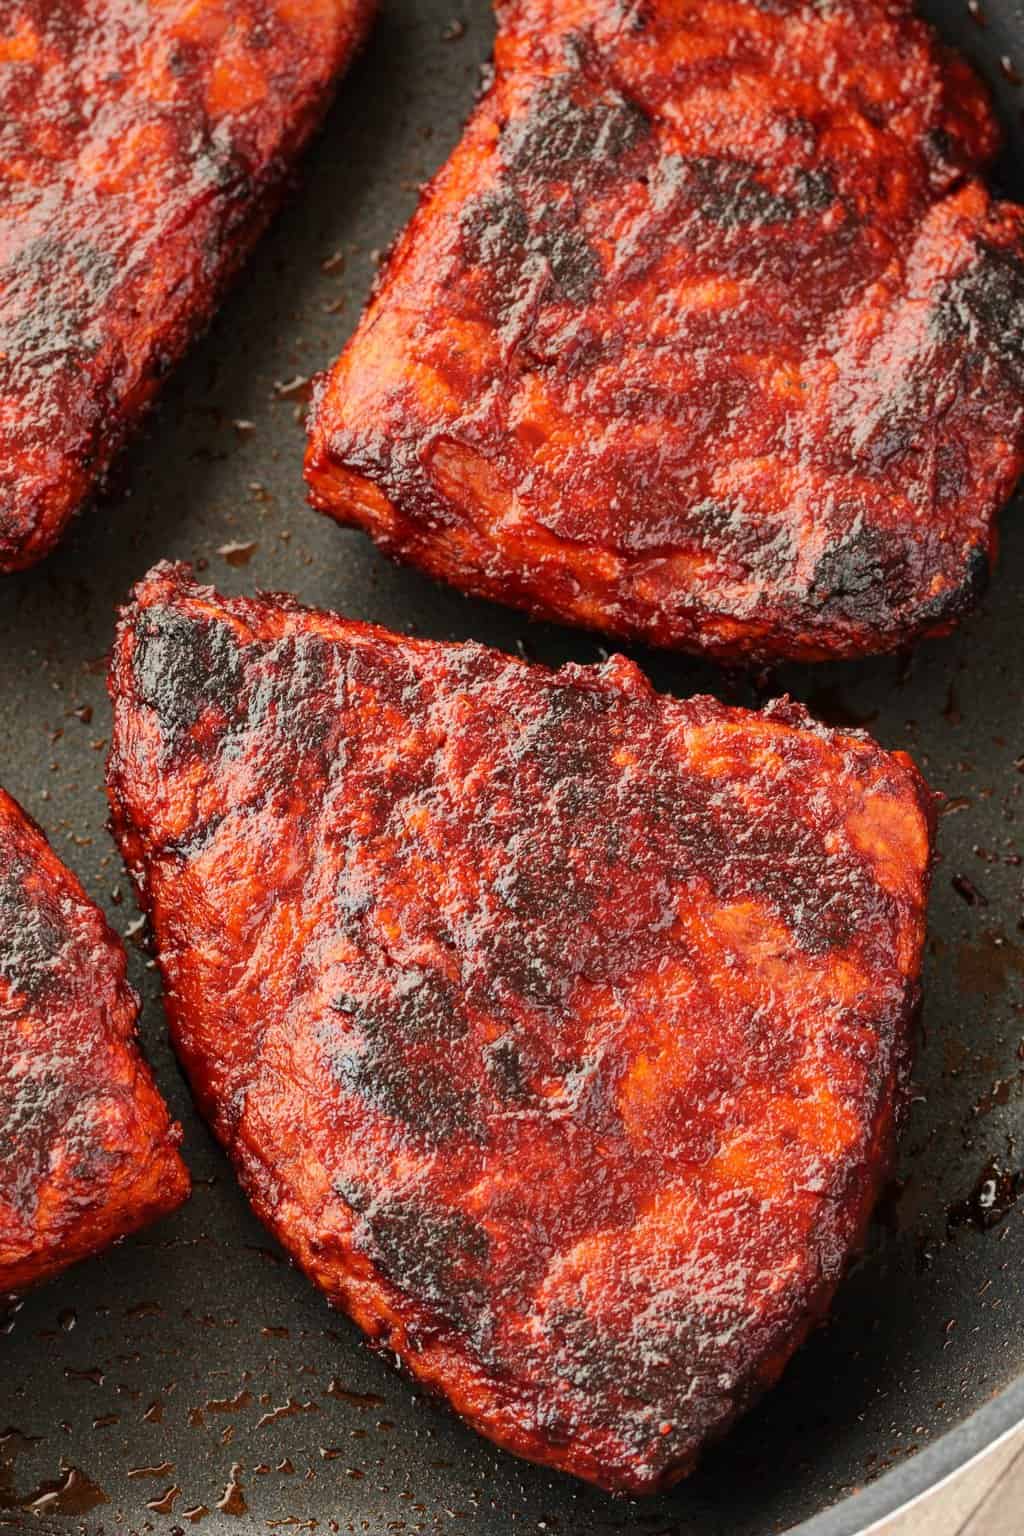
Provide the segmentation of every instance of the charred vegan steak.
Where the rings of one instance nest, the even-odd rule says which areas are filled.
[[[726,657],[816,659],[881,651],[951,627],[983,586],[995,544],[993,520],[1021,472],[1024,427],[1024,210],[992,199],[979,176],[998,144],[984,89],[901,0],[730,0],[507,0],[500,4],[494,81],[399,242],[353,339],[323,386],[311,422],[307,472],[313,503],[342,522],[363,526],[386,551],[468,590],[560,620]]]
[[[124,949],[75,878],[54,854],[41,831],[9,796],[0,789],[0,1295],[24,1289],[176,1208],[189,1194],[189,1177],[178,1153],[179,1128],[173,1124],[134,1040],[137,998],[127,983]]]
[[[194,584],[185,568],[160,566],[139,586],[120,623],[110,675],[115,719],[108,780],[114,828],[154,928],[174,1040],[202,1110],[227,1148],[255,1210],[321,1289],[477,1429],[511,1451],[617,1490],[651,1491],[687,1473],[701,1448],[772,1382],[828,1304],[886,1173],[911,1052],[930,858],[931,796],[911,762],[860,735],[826,730],[788,702],[759,713],[659,696],[628,661],[550,672],[484,648],[412,640],[278,598],[230,599]]]
[[[0,7],[0,573],[30,565],[51,551],[76,509],[95,487],[167,372],[202,328],[269,217],[288,168],[322,116],[334,82],[365,28],[373,0],[15,0]]]

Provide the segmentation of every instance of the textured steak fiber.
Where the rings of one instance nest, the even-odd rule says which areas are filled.
[[[628,661],[552,673],[479,646],[415,641],[278,598],[228,599],[193,583],[184,567],[159,566],[140,586],[121,620],[110,674],[115,720],[108,779],[114,827],[154,929],[174,1040],[203,1111],[228,1149],[252,1205],[314,1282],[479,1430],[510,1450],[617,1490],[650,1491],[686,1473],[700,1448],[771,1383],[825,1309],[885,1176],[910,1055],[924,929],[931,828],[930,794],[911,762],[862,736],[825,730],[788,702],[759,713],[659,696]]]
[[[370,532],[386,551],[470,591],[623,636],[735,657],[816,659],[890,649],[951,626],[983,587],[994,548],[994,515],[1017,481],[1024,447],[1024,279],[1021,208],[992,200],[978,176],[998,138],[980,82],[895,0],[507,0],[500,5],[495,79],[395,250],[356,334],[321,390],[312,420],[307,475],[314,505]]]
[[[28,566],[52,550],[75,510],[100,479],[169,368],[209,319],[224,288],[264,226],[288,167],[320,118],[333,83],[364,29],[373,0],[15,0],[0,7],[0,572]]]
[[[91,1254],[177,1207],[189,1192],[189,1178],[178,1154],[179,1128],[172,1123],[134,1040],[137,1000],[127,981],[123,947],[73,875],[60,863],[39,829],[10,797],[0,789],[0,1295],[20,1290]]]

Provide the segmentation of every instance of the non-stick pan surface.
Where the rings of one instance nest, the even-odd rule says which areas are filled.
[[[129,941],[146,1047],[185,1133],[196,1195],[173,1219],[28,1297],[0,1345],[0,1527],[96,1532],[191,1531],[217,1536],[284,1530],[581,1536],[604,1532],[758,1536],[811,1520],[808,1531],[839,1536],[934,1479],[1024,1411],[1024,1387],[993,1405],[1024,1369],[1024,1137],[1024,935],[1021,931],[1024,837],[1023,645],[1024,528],[1014,507],[1003,517],[1004,551],[991,594],[956,637],[923,645],[914,657],[796,670],[745,681],[684,657],[638,653],[658,687],[684,695],[703,689],[746,702],[787,688],[826,720],[867,725],[887,746],[909,748],[947,800],[932,910],[923,1042],[900,1173],[875,1226],[870,1250],[843,1286],[830,1323],[802,1351],[779,1386],[679,1490],[650,1502],[618,1501],[500,1454],[411,1387],[287,1263],[247,1209],[226,1162],[198,1120],[166,1043],[160,995],[126,880],[106,831],[102,776],[109,717],[103,677],[115,605],[158,557],[188,558],[228,592],[288,588],[303,599],[423,635],[477,639],[553,662],[597,659],[600,639],[531,624],[515,614],[463,598],[386,564],[360,535],[342,532],[303,505],[299,381],[333,359],[355,319],[376,260],[412,209],[417,187],[454,143],[492,42],[486,0],[385,0],[379,23],[285,209],[208,336],[168,385],[161,409],[118,471],[115,486],[46,565],[0,584],[0,780],[33,812]],[[932,17],[978,64],[996,93],[1013,151],[1024,137],[1014,62],[1024,71],[1024,17],[1009,0],[932,5]],[[839,1501],[893,1467],[894,1475],[845,1508]],[[1009,191],[1024,192],[1008,155],[1003,175]]]

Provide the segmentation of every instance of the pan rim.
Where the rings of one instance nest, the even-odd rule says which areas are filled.
[[[883,1521],[908,1510],[990,1452],[1024,1424],[1024,1375],[929,1445],[873,1483],[788,1530],[788,1536],[869,1536]]]

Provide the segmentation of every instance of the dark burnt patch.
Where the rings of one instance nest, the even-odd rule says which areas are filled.
[[[357,941],[362,937],[365,919],[374,907],[374,891],[372,878],[346,861],[339,873],[335,889],[335,897],[339,928],[350,939]]]
[[[753,167],[743,161],[704,157],[688,158],[670,155],[661,163],[661,196],[674,196],[696,206],[703,218],[727,230],[791,222],[804,210],[794,198],[773,190],[760,181]]]
[[[485,1071],[499,1098],[510,1103],[521,1104],[529,1100],[530,1094],[522,1052],[513,1038],[507,1033],[484,1047],[483,1052]]]
[[[333,672],[333,651],[322,638],[315,636],[288,636],[270,648],[252,676],[246,714],[246,731],[273,730],[282,743],[303,753],[320,754],[334,723],[327,696]]]
[[[616,702],[607,692],[581,689],[569,686],[546,689],[543,709],[523,731],[511,750],[513,762],[528,764],[530,771],[548,789],[560,781],[573,776],[588,776],[605,766],[609,746],[606,721]]]
[[[132,667],[140,702],[157,712],[166,743],[173,748],[207,708],[212,706],[229,718],[236,708],[244,674],[241,655],[228,626],[186,615],[169,608],[151,607],[139,615]]]
[[[518,301],[523,281],[534,276],[540,263],[546,266],[555,295],[575,305],[583,305],[592,297],[603,272],[598,254],[568,210],[546,206],[539,224],[532,224],[525,203],[507,187],[474,200],[467,207],[460,226],[465,264],[480,271],[479,295],[488,310],[500,319],[510,312]]]
[[[988,588],[991,578],[991,563],[986,548],[974,545],[967,553],[963,577],[960,583],[935,597],[918,609],[917,618],[927,624],[939,624],[959,619],[972,611]]]
[[[513,189],[503,186],[468,201],[459,220],[464,258],[467,264],[485,269],[488,281],[505,288],[518,277],[530,233],[529,218],[525,207]]]
[[[427,1307],[443,1322],[467,1331],[478,1347],[486,1330],[488,1314],[487,1290],[484,1279],[489,1257],[489,1244],[485,1231],[455,1208],[428,1205],[412,1199],[393,1197],[380,1200],[363,1212],[355,1231],[355,1242],[370,1256],[382,1274],[410,1298]]]
[[[826,617],[872,626],[903,605],[912,595],[913,574],[907,570],[904,549],[899,539],[857,517],[849,531],[823,552],[816,563],[810,589],[810,602]]]
[[[6,854],[0,873],[0,975],[21,996],[32,1002],[41,1001],[58,981],[57,967],[64,948],[65,938],[55,914],[30,896],[24,887],[28,868],[19,856]]]
[[[619,162],[650,134],[650,122],[643,110],[615,91],[581,102],[576,98],[591,88],[574,76],[563,76],[540,85],[523,113],[506,126],[501,135],[500,152],[504,164],[517,176],[532,179],[590,182],[614,171]]]
[[[44,366],[48,360],[89,350],[88,332],[91,325],[109,299],[118,279],[119,268],[114,253],[83,239],[65,240],[47,233],[30,240],[4,268],[5,320],[0,326],[0,351],[7,351],[17,363]]]
[[[483,1127],[469,1090],[456,1085],[451,1068],[451,1052],[468,1034],[469,1026],[456,989],[437,973],[414,971],[400,976],[391,995],[384,997],[339,993],[333,1006],[351,1020],[357,1038],[342,1036],[327,1026],[325,1044],[335,1078],[345,1091],[356,1095],[379,1112],[398,1120],[425,1146],[438,1146],[457,1134],[479,1139]]]
[[[555,285],[560,295],[571,303],[582,305],[591,298],[602,273],[600,258],[580,229],[554,222],[550,227],[540,229],[533,247],[546,259]]]
[[[0,1070],[0,1163],[4,1170],[4,1194],[23,1218],[30,1218],[37,1206],[39,1192],[49,1172],[54,1145],[81,1100],[83,1084],[67,1078],[57,1065],[43,1066],[15,1077]]]
[[[555,1321],[559,1373],[576,1388],[586,1393],[599,1422],[633,1439],[638,1448],[650,1449],[653,1441],[652,1427],[660,1421],[676,1424],[680,1392],[686,1390],[687,1410],[682,1428],[688,1438],[699,1439],[706,1425],[723,1415],[736,1384],[729,1366],[741,1363],[750,1347],[745,1341],[747,1319],[734,1314],[714,1320],[695,1307],[668,1315],[623,1317],[621,1329],[596,1320],[580,1308],[566,1308]],[[666,1451],[666,1459],[674,1459],[679,1453],[678,1443]]]
[[[684,885],[696,879],[706,882],[719,904],[752,898],[774,910],[785,924],[793,943],[810,955],[845,949],[855,936],[859,919],[867,920],[879,898],[869,870],[857,862],[843,869],[843,901],[830,901],[822,897],[836,875],[813,828],[780,801],[773,816],[750,820],[743,795],[733,795],[713,778],[686,775],[667,763],[662,774],[645,785],[643,801],[647,842],[674,885]]]
[[[982,246],[974,263],[945,286],[933,315],[933,327],[943,341],[966,345],[970,354],[968,361],[981,368],[994,357],[1017,391],[1024,390],[1024,263],[1015,251]]]
[[[726,502],[706,497],[686,512],[685,529],[698,547],[717,559],[732,559],[749,574],[779,580],[793,561],[793,531],[776,520],[756,517],[740,502]]]

